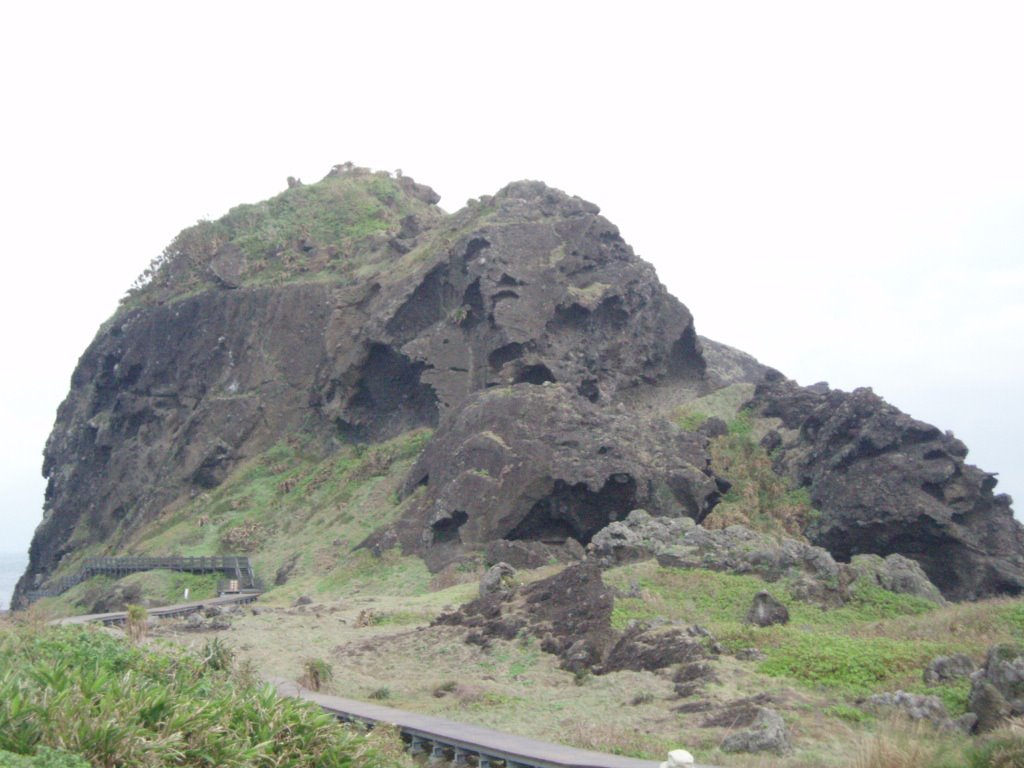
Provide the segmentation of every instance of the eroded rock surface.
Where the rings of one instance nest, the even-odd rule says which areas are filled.
[[[775,373],[758,385],[752,404],[757,415],[781,419],[786,434],[776,449],[776,469],[806,487],[821,517],[805,531],[812,542],[829,550],[837,559],[847,561],[856,554],[900,554],[919,562],[931,581],[950,599],[971,599],[996,594],[1019,594],[1024,588],[1024,527],[1013,518],[1010,496],[994,493],[996,477],[964,462],[968,451],[961,441],[929,424],[910,418],[866,388],[847,393],[822,387],[801,387]]]
[[[662,516],[700,518],[713,506],[719,495],[703,436],[681,431],[663,420],[645,419],[618,409],[601,408],[562,384],[540,386],[523,384],[477,392],[441,426],[408,476],[403,494],[419,494],[395,532],[406,551],[421,553],[432,568],[437,570],[459,555],[463,544],[481,545],[501,539],[534,541],[556,546],[589,544],[595,533],[640,506]]]
[[[972,684],[967,708],[977,716],[977,731],[988,731],[1001,727],[1007,718],[1024,715],[1024,645],[994,645],[987,653],[984,666],[972,675]]]

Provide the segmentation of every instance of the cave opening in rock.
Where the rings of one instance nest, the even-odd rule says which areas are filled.
[[[461,543],[461,538],[459,530],[468,519],[468,514],[460,510],[455,510],[449,516],[435,522],[431,526],[433,533],[433,544],[456,543]]]
[[[421,382],[421,375],[427,366],[420,362],[415,362],[387,345],[373,344],[369,352],[354,393],[347,403],[347,419],[339,421],[339,429],[357,441],[389,437],[409,429],[422,426],[436,426],[438,415],[437,399],[433,388]]]
[[[701,376],[705,372],[706,364],[702,354],[698,349],[697,337],[693,326],[689,325],[671,347],[668,363],[668,372],[670,376],[687,379]]]
[[[598,492],[591,491],[585,483],[569,484],[562,480],[556,480],[550,493],[533,504],[528,515],[504,537],[509,540],[526,540],[558,545],[564,544],[570,537],[583,545],[587,545],[596,533],[613,521],[622,519],[637,506],[636,499],[637,483],[631,475],[619,472],[609,477]]]
[[[499,347],[488,354],[488,362],[492,370],[497,371],[501,369],[505,364],[522,356],[524,352],[524,345],[517,342],[512,342]]]
[[[515,376],[514,383],[527,383],[537,385],[541,385],[548,382],[554,383],[556,380],[550,369],[546,365],[540,364],[536,364],[522,367]]]

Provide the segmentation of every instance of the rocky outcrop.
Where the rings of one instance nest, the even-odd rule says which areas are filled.
[[[859,587],[870,586],[922,598],[942,605],[945,600],[917,563],[897,554],[883,558],[872,555],[856,555],[849,564],[839,563],[824,549],[787,537],[758,532],[741,525],[733,525],[723,529],[705,529],[688,518],[653,518],[645,509],[634,510],[623,520],[611,523],[594,535],[588,549],[593,558],[605,568],[655,556],[661,566],[706,569],[759,576],[769,582],[784,581],[791,597],[824,605],[837,605],[849,600]]]
[[[939,656],[932,660],[923,672],[923,681],[929,685],[936,685],[969,677],[975,672],[975,665],[969,656],[960,653],[949,656]]]
[[[664,420],[646,419],[619,409],[599,407],[565,384],[523,385],[489,389],[474,395],[440,427],[407,478],[403,494],[418,496],[393,533],[407,551],[421,553],[433,570],[439,569],[461,553],[463,545],[482,545],[499,539],[536,541],[551,545],[587,545],[596,532],[640,506],[662,516],[701,518],[714,505],[719,493],[706,451],[706,437],[677,429]]]
[[[342,443],[374,443],[423,426],[437,431],[403,487],[403,518],[374,536],[372,543],[421,554],[434,569],[503,541],[489,556],[526,563],[576,559],[598,531],[641,506],[654,518],[701,521],[729,486],[711,467],[707,441],[724,430],[724,421],[709,420],[695,433],[681,431],[664,418],[681,404],[726,385],[753,388],[756,413],[781,422],[771,443],[779,470],[808,487],[821,517],[807,535],[842,561],[860,553],[901,554],[918,561],[946,594],[958,598],[1019,591],[1024,583],[1024,530],[1012,520],[1008,496],[993,496],[994,477],[963,463],[964,445],[886,405],[868,392],[835,393],[823,385],[801,389],[738,350],[698,337],[689,311],[669,293],[595,205],[532,181],[515,182],[449,216],[437,207],[437,193],[416,181],[343,164],[317,184],[292,183],[280,196],[182,231],[82,355],[46,448],[43,471],[48,479],[45,510],[15,602],[49,578],[64,560],[97,543],[110,554],[128,547],[162,511],[219,485],[245,461],[296,434],[312,449],[327,453]],[[635,557],[621,541],[612,558]]]
[[[1017,645],[996,645],[989,649],[984,666],[971,676],[972,685],[968,700],[967,708],[977,716],[976,729],[981,732],[993,730],[1004,724],[1007,718],[1024,715],[1024,647]]]
[[[676,682],[694,687],[715,676],[702,662],[716,646],[708,632],[700,627],[652,626],[638,622],[621,632],[612,627],[613,592],[603,582],[601,569],[591,560],[571,566],[553,576],[517,589],[507,582],[494,588],[481,586],[480,597],[454,610],[441,614],[434,624],[466,627],[466,642],[486,647],[496,640],[511,640],[526,634],[539,639],[541,649],[560,658],[562,668],[577,673],[592,672],[599,675],[621,670],[655,670],[681,664]],[[485,579],[492,586],[505,570],[496,565]]]
[[[568,568],[552,577],[533,583],[515,592],[504,590],[489,594],[438,617],[436,624],[468,627],[467,642],[487,647],[495,639],[510,640],[525,632],[541,639],[541,650],[559,656],[563,668],[575,672],[589,671],[600,665],[618,638],[611,626],[611,613],[614,601],[611,591],[604,585],[600,571],[595,564],[583,563]]]
[[[996,477],[966,463],[967,447],[950,434],[905,415],[866,388],[847,393],[818,386],[806,389],[773,373],[757,387],[752,403],[756,415],[781,420],[780,443],[775,450],[775,468],[807,488],[820,517],[805,532],[812,542],[829,550],[837,559],[847,561],[856,554],[903,555],[919,563],[933,583],[950,599],[968,599],[997,594],[1019,594],[1024,588],[1024,526],[1014,520],[1009,495],[995,495]]]
[[[588,549],[605,568],[649,558],[673,546],[681,543],[684,535],[695,527],[695,521],[687,517],[679,518],[653,517],[644,509],[634,509],[624,520],[612,522],[595,534]]]
[[[745,618],[746,623],[762,627],[789,623],[789,612],[785,605],[780,602],[767,591],[761,591],[754,596],[751,606]]]
[[[768,752],[784,754],[790,751],[791,747],[788,730],[781,716],[774,708],[758,707],[756,715],[748,727],[728,736],[722,741],[721,749],[726,752],[745,752],[749,753]]]
[[[864,702],[863,706],[868,709],[879,711],[893,711],[898,712],[913,721],[926,722],[939,729],[969,732],[976,722],[976,717],[970,712],[956,719],[950,717],[944,704],[938,696],[914,694],[902,691],[897,691],[870,696]]]
[[[43,473],[49,478],[45,513],[19,593],[34,586],[80,546],[102,540],[115,547],[172,501],[217,485],[241,462],[287,434],[302,431],[323,441],[377,441],[458,414],[480,389],[556,384],[583,402],[605,404],[630,388],[675,382],[705,389],[704,362],[690,313],[658,283],[653,267],[637,258],[596,206],[536,182],[517,182],[449,217],[437,208],[434,191],[403,176],[396,179],[345,164],[317,185],[296,185],[268,202],[235,210],[218,222],[205,222],[182,233],[154,266],[152,277],[99,332],[80,362],[47,447]],[[576,472],[529,493],[539,499],[602,495],[602,486]],[[606,449],[613,452],[628,437],[613,434],[622,418],[612,414],[605,424]],[[698,487],[683,499],[698,512],[710,495]],[[584,422],[598,411],[572,405]],[[606,493],[628,496],[613,480]],[[620,485],[644,482],[636,473]],[[519,460],[534,460],[529,450]]]

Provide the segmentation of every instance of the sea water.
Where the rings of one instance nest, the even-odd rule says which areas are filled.
[[[17,582],[24,572],[28,562],[28,557],[27,553],[0,553],[0,610],[5,610],[9,608],[10,600]]]

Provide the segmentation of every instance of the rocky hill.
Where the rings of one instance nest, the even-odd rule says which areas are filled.
[[[292,180],[282,195],[183,231],[99,331],[79,362],[45,451],[46,503],[15,601],[90,555],[136,552],[151,545],[173,516],[196,514],[195,524],[223,535],[179,540],[196,548],[242,544],[260,555],[258,530],[246,541],[237,517],[262,499],[252,488],[203,513],[202,499],[260,467],[270,476],[283,473],[280,445],[299,446],[311,467],[303,509],[276,501],[264,522],[281,541],[334,537],[338,520],[315,532],[301,523],[332,478],[331,456],[363,461],[338,471],[374,474],[373,462],[411,461],[394,498],[359,506],[364,535],[350,545],[420,557],[437,573],[489,552],[528,563],[579,559],[598,532],[640,507],[663,518],[690,518],[712,530],[736,522],[779,531],[826,549],[840,562],[862,553],[915,559],[948,599],[1020,593],[1024,585],[1024,532],[992,475],[966,463],[966,446],[940,430],[901,413],[866,389],[850,393],[797,385],[749,356],[698,336],[691,315],[592,204],[536,182],[516,182],[449,215],[437,207],[438,195],[413,180],[344,165],[311,186]],[[284,546],[262,550],[266,570],[286,572],[297,554]],[[738,419],[746,442],[729,448],[727,421]],[[283,499],[299,481],[281,476],[272,492]]]

